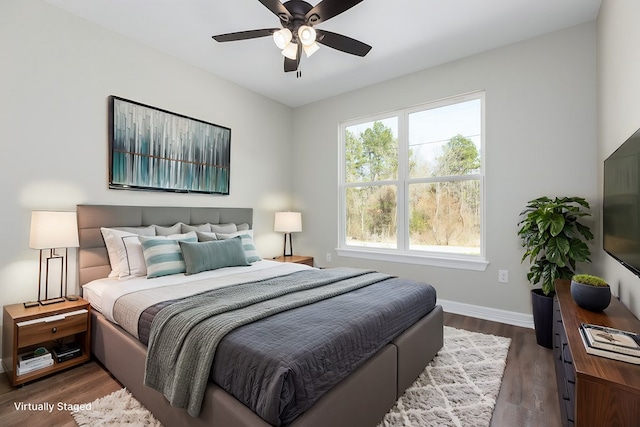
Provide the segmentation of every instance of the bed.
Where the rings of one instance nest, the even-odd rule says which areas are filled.
[[[80,246],[78,253],[78,276],[86,297],[92,302],[92,353],[125,387],[165,425],[222,426],[252,426],[289,425],[294,427],[307,426],[375,426],[440,349],[443,343],[442,308],[434,303],[423,313],[413,309],[404,317],[415,316],[410,325],[395,333],[389,342],[384,342],[365,360],[354,364],[355,368],[317,397],[300,412],[281,419],[270,418],[253,408],[232,389],[234,381],[225,381],[243,373],[227,369],[221,360],[238,360],[243,351],[231,350],[231,342],[249,341],[264,334],[259,328],[272,332],[277,329],[272,322],[284,321],[302,323],[302,319],[310,317],[298,310],[313,310],[322,305],[338,304],[333,310],[340,312],[340,300],[343,312],[355,300],[365,299],[364,293],[372,293],[401,279],[375,276],[376,272],[354,273],[337,269],[315,270],[319,274],[352,274],[337,284],[353,283],[354,277],[365,277],[373,283],[347,289],[337,297],[326,297],[314,304],[302,303],[303,307],[286,310],[241,327],[228,334],[220,341],[212,369],[212,380],[206,383],[196,417],[191,409],[172,406],[163,394],[145,385],[145,367],[148,349],[140,340],[140,333],[131,326],[114,324],[113,309],[102,306],[105,302],[91,293],[96,293],[89,285],[106,281],[112,270],[100,227],[141,227],[153,224],[168,226],[178,223],[189,224],[245,224],[252,228],[253,212],[251,208],[210,208],[79,205],[77,209]],[[289,269],[285,276],[299,280],[317,274],[298,267],[264,260],[251,264],[260,272],[239,274],[264,276],[264,281],[279,275],[270,273],[282,268]],[[380,307],[387,311],[377,324],[395,324],[396,320],[388,321],[398,310]],[[146,308],[145,314],[162,312],[164,302]],[[307,344],[290,342],[290,336],[281,344],[291,344],[292,351]],[[105,299],[127,300],[116,295]],[[129,287],[137,287],[136,281],[129,281]],[[429,285],[421,284],[412,288],[423,288]],[[219,269],[225,271],[243,267]],[[156,291],[149,291],[150,299]]]

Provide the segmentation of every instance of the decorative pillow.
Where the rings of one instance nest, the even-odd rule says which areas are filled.
[[[130,236],[126,236],[122,238],[126,254],[126,257],[122,260],[120,273],[118,277],[122,279],[144,276],[147,274],[147,270],[142,248],[138,235],[132,235]]]
[[[168,236],[183,233],[182,228],[182,224],[183,223],[179,222],[171,226],[164,226],[154,225],[154,227],[156,231],[156,235],[159,236]]]
[[[122,238],[126,253],[126,257],[122,262],[121,267],[121,271],[119,275],[119,279],[125,279],[147,275],[147,267],[141,242],[137,235],[127,236]],[[172,239],[176,240],[189,239],[193,239],[194,233],[188,234],[176,234],[168,236],[155,236],[155,238],[162,239]]]
[[[248,223],[243,223],[241,224],[237,224],[237,231],[245,231],[250,230],[250,227]]]
[[[147,269],[147,278],[153,278],[173,274],[184,273],[186,268],[180,247],[179,241],[184,241],[197,242],[197,237],[194,231],[174,238],[163,237],[161,236],[151,237],[139,236]]]
[[[252,263],[261,260],[261,258],[258,254],[253,241],[253,230],[248,230],[229,234],[220,233],[216,233],[216,237],[219,239],[228,239],[237,237],[241,237],[242,244],[247,260],[247,262]]]
[[[101,232],[106,246],[112,270],[108,277],[119,277],[122,271],[123,262],[126,263],[126,251],[124,246],[123,237],[130,236],[136,236],[140,235],[149,236],[155,236],[155,230],[153,226],[149,226],[147,227],[133,227],[101,228]]]
[[[216,233],[233,233],[238,231],[235,223],[230,223],[226,224],[210,224],[211,230],[209,231]]]
[[[199,242],[204,242],[209,241],[218,240],[216,234],[217,233],[209,232],[196,231],[197,236]]]
[[[211,228],[209,223],[197,225],[188,225],[183,223],[181,227],[181,232],[184,233],[191,231],[211,232]]]
[[[204,271],[213,270],[225,267],[238,266],[248,266],[249,262],[247,261],[240,236],[232,239],[192,243],[181,240],[180,245],[186,267],[186,275],[198,273]]]

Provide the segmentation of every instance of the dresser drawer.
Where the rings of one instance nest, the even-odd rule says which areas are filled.
[[[20,348],[41,343],[79,333],[87,330],[87,309],[75,311],[41,318],[29,321],[20,322],[16,323],[17,327],[17,346]]]

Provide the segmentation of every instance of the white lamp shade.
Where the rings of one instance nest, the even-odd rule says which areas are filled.
[[[286,46],[281,52],[284,56],[292,60],[294,60],[297,58],[297,54],[298,46],[296,43],[290,43],[286,45]]]
[[[32,211],[29,247],[33,249],[46,249],[79,247],[76,212]]]
[[[275,215],[274,231],[287,233],[298,232],[302,232],[301,213],[299,212],[276,212]]]
[[[298,30],[298,37],[301,43],[306,46],[313,44],[316,40],[316,30],[309,26],[303,25]]]
[[[303,45],[303,48],[305,52],[307,57],[309,57],[314,54],[318,49],[319,51],[319,45],[315,42],[309,45]]]
[[[292,39],[292,35],[291,31],[287,28],[282,29],[277,31],[273,33],[274,42],[278,48],[283,49],[287,46]]]

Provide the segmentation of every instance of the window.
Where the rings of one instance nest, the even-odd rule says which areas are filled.
[[[484,93],[475,93],[386,114],[343,123],[340,128],[342,150],[340,186],[341,202],[341,232],[338,253],[342,255],[478,269],[486,268],[484,257],[483,220],[483,131]]]

